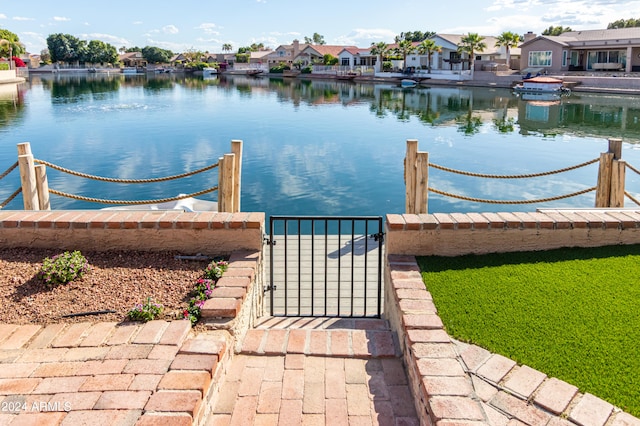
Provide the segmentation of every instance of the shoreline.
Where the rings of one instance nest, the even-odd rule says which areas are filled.
[[[627,76],[607,75],[601,76],[593,75],[552,75],[568,82],[577,83],[572,88],[572,92],[583,93],[594,93],[628,95],[640,95],[640,76]],[[480,77],[472,80],[465,80],[431,79],[422,81],[419,86],[426,88],[434,86],[457,87],[469,87],[502,88],[509,89],[522,78],[519,74],[505,75],[496,75],[490,72],[475,72]],[[281,74],[263,73],[259,77],[307,80],[324,80],[339,81],[336,76],[326,75],[301,74],[294,77],[286,77]],[[397,84],[403,77],[356,77],[350,81],[358,83],[381,84]],[[6,79],[0,79],[0,84],[18,84],[26,81],[25,77],[17,77]],[[66,72],[85,72],[84,68],[76,70],[66,70]],[[30,73],[41,74],[42,71],[30,70]],[[221,73],[222,76],[234,74]]]

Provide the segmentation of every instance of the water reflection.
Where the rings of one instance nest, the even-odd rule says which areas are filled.
[[[23,116],[25,109],[24,93],[26,89],[23,84],[10,83],[8,84],[0,84],[0,128],[16,124]]]
[[[5,143],[0,145],[0,159],[6,167],[15,161],[15,144],[28,139],[37,157],[76,170],[104,176],[143,178],[183,173],[213,163],[228,149],[231,138],[245,140],[243,175],[242,208],[276,214],[381,214],[404,211],[403,159],[406,139],[420,139],[420,149],[429,151],[431,162],[458,169],[494,174],[533,173],[566,167],[595,157],[607,147],[602,138],[621,137],[627,142],[640,142],[640,103],[635,97],[576,94],[562,99],[525,101],[508,90],[461,87],[423,87],[404,89],[394,84],[359,84],[351,82],[237,76],[205,78],[175,74],[147,75],[96,74],[32,76],[20,99],[8,105],[0,101],[0,124],[4,125]],[[433,170],[429,178],[434,188],[453,193],[487,199],[534,199],[572,192],[592,186],[598,172],[595,168],[535,182],[511,182],[467,179]],[[193,192],[215,185],[217,175],[209,174],[183,182],[170,182],[150,187],[104,185],[50,172],[50,187],[67,192],[116,199],[155,199]],[[470,203],[431,195],[429,211],[502,211],[506,206]],[[55,198],[54,208],[98,208],[102,206]],[[552,205],[553,207],[593,206],[592,195]],[[19,179],[11,177],[0,189],[0,198],[15,189]],[[623,155],[640,167],[638,152]],[[638,186],[636,177],[629,176],[629,185]],[[538,206],[517,206],[517,210],[531,210]]]

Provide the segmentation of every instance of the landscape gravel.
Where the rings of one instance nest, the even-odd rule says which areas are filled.
[[[138,303],[144,303],[148,296],[165,307],[162,319],[182,318],[182,312],[187,306],[190,294],[208,262],[176,259],[177,252],[142,252],[134,251],[82,252],[92,268],[82,278],[49,290],[37,276],[44,259],[63,252],[59,250],[24,248],[1,248],[0,256],[0,324],[37,324],[110,321],[121,322],[127,320],[127,312]],[[68,316],[110,310],[114,313]]]

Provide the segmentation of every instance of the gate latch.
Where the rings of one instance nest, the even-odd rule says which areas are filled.
[[[276,241],[274,240],[269,236],[265,236],[263,239],[264,243],[268,244],[266,245],[270,245],[274,246],[276,245]]]
[[[277,290],[277,286],[275,285],[267,285],[269,286],[264,286],[263,294],[269,291],[275,291]]]
[[[384,240],[384,232],[380,232],[378,233],[371,234],[368,236],[372,238],[377,242],[378,242],[382,243]]]

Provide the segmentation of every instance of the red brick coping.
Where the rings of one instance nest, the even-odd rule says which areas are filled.
[[[454,342],[445,331],[430,294],[425,288],[415,256],[388,255],[386,260],[385,315],[398,335],[418,415],[423,425],[517,425],[580,426],[640,426],[640,420],[590,394],[583,394],[574,386],[523,365],[519,366],[513,361],[500,355],[493,354],[477,346]]]
[[[386,235],[385,240],[387,253],[414,255],[436,255],[453,256],[474,253],[545,250],[563,247],[587,247],[622,244],[640,244],[640,209],[590,209],[576,210],[547,209],[534,212],[516,212],[480,213],[388,214],[386,218]]]
[[[265,213],[233,213],[166,211],[159,210],[133,211],[99,210],[23,211],[6,211],[0,211],[0,246],[11,247],[25,246],[31,247],[87,250],[175,250],[187,253],[200,253],[208,255],[227,255],[238,250],[261,250],[265,217]]]

